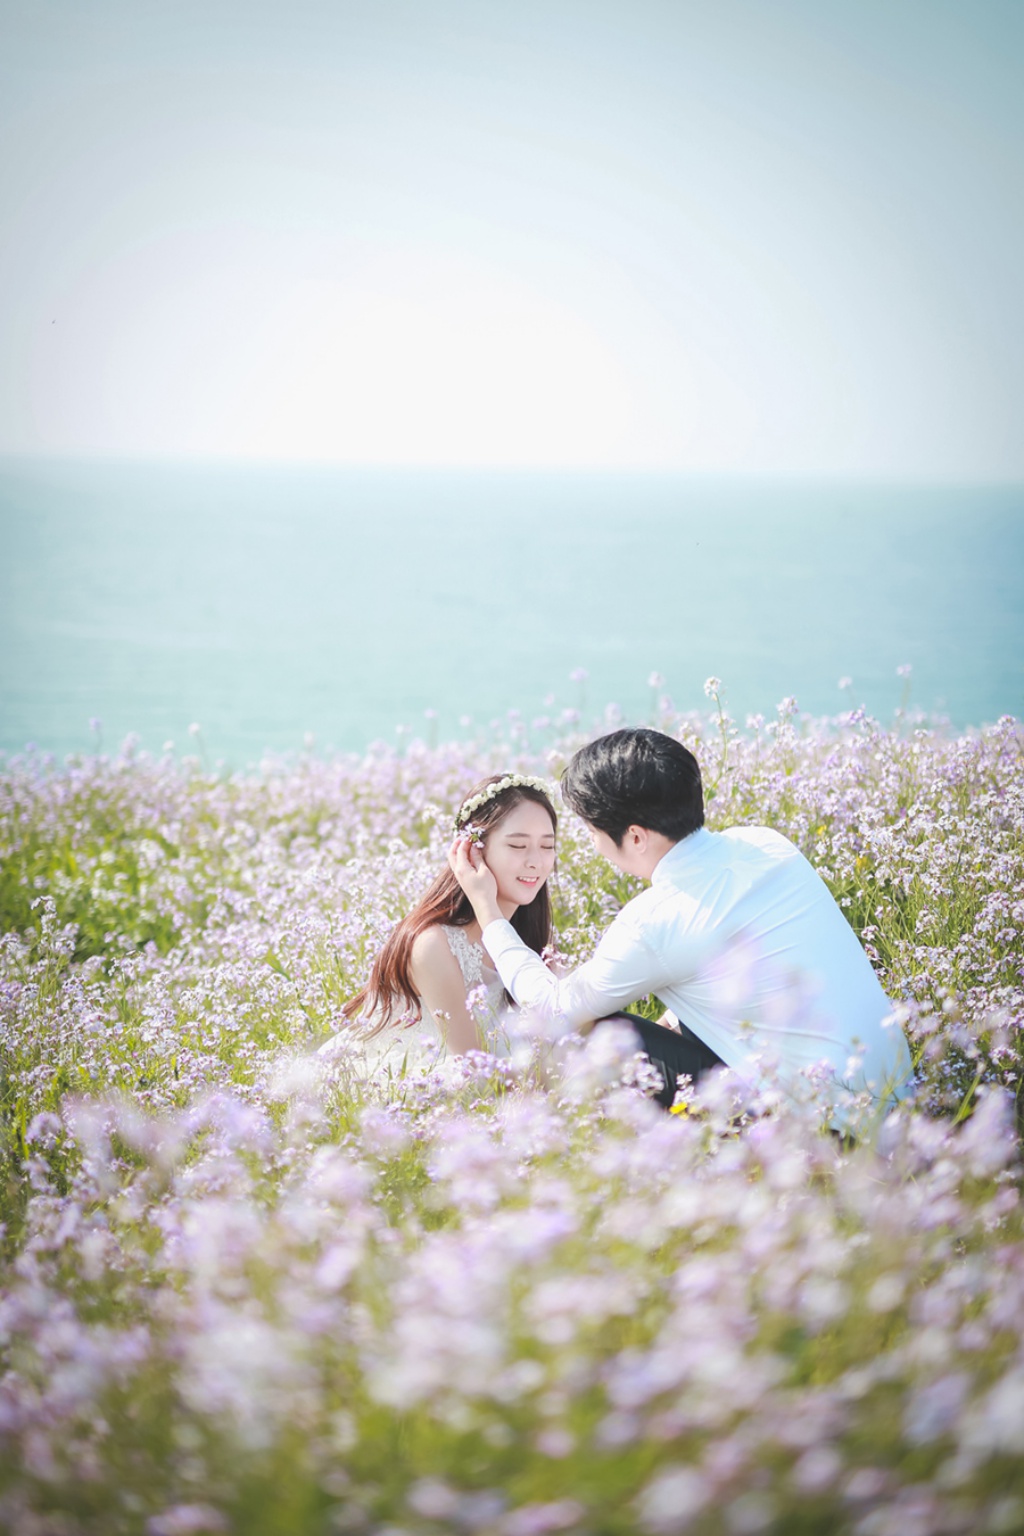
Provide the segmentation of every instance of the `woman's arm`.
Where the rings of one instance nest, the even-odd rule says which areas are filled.
[[[467,1006],[467,990],[463,976],[442,929],[435,926],[422,931],[413,942],[410,967],[411,979],[422,1006],[428,1009],[436,1021],[449,1051],[458,1054],[483,1049],[478,1028]]]

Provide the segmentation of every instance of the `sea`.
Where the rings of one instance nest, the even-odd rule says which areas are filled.
[[[132,733],[146,751],[200,752],[209,763],[242,770],[266,756],[484,736],[512,720],[537,742],[566,719],[594,725],[612,704],[630,721],[650,720],[664,697],[680,710],[708,708],[705,680],[719,677],[726,707],[740,724],[792,697],[806,714],[833,716],[860,706],[884,723],[919,711],[961,730],[1024,711],[1024,487],[700,478],[651,474],[359,470],[331,466],[8,459],[0,461],[0,747],[6,754],[112,752]]]

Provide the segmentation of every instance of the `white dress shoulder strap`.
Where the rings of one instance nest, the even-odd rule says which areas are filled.
[[[468,990],[483,984],[484,951],[482,945],[476,944],[469,940],[463,928],[444,925],[443,930],[452,953],[458,963]]]

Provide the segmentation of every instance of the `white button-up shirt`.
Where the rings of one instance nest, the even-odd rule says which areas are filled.
[[[856,936],[823,881],[791,841],[771,829],[743,827],[715,833],[702,827],[672,847],[654,869],[651,885],[620,910],[590,960],[565,978],[556,977],[505,921],[493,921],[482,937],[505,986],[519,1004],[553,1025],[571,1029],[616,1012],[650,992],[656,993],[681,1021],[727,1064],[741,1072],[753,1052],[774,1066],[783,1084],[791,1084],[801,1070],[825,1062],[837,1081],[858,1092],[866,1088],[882,1097],[903,1090],[912,1064],[901,1029],[888,1019],[893,1010]]]

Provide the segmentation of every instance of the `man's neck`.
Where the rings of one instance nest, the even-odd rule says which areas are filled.
[[[662,834],[647,830],[647,842],[642,854],[637,856],[637,865],[635,872],[648,881],[652,879],[655,870],[667,853],[677,846],[677,842],[669,839]]]

